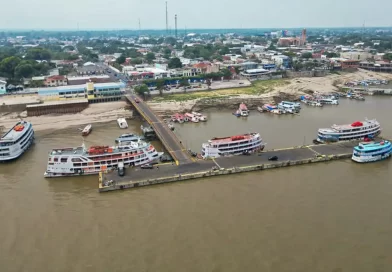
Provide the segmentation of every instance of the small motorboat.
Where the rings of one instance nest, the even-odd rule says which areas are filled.
[[[92,125],[90,124],[86,126],[82,131],[82,136],[86,136],[90,134],[92,130]]]
[[[264,109],[263,108],[258,106],[257,109],[258,111],[262,113],[263,111],[264,113]]]
[[[128,126],[127,122],[125,118],[118,118],[117,120],[118,126],[119,124],[119,127],[123,129],[128,128]]]
[[[233,112],[233,115],[237,116],[235,117],[240,117],[241,115],[241,114],[240,110],[235,111],[237,112]]]

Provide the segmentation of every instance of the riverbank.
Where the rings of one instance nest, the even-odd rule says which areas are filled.
[[[152,109],[160,114],[169,114],[173,112],[180,112],[213,108],[222,108],[235,109],[242,102],[249,104],[247,108],[254,109],[263,104],[268,103],[277,103],[283,100],[299,100],[301,96],[314,93],[323,94],[340,91],[336,86],[350,81],[374,78],[392,80],[392,75],[383,73],[378,73],[360,69],[352,73],[341,72],[336,74],[331,74],[325,77],[312,77],[288,79],[281,79],[257,81],[253,82],[251,87],[217,90],[167,95],[160,97],[154,97],[148,104]]]
[[[9,129],[22,118],[32,123],[35,131],[57,130],[75,126],[80,126],[88,124],[108,122],[113,121],[120,117],[132,118],[133,112],[126,109],[127,104],[124,100],[118,102],[111,102],[95,104],[90,104],[88,108],[80,113],[75,114],[53,115],[55,114],[32,117],[26,117],[25,112],[19,113],[0,114],[0,123],[5,129]]]

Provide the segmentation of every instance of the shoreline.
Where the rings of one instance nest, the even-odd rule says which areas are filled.
[[[56,114],[28,117],[20,117],[23,115],[19,113],[13,113],[0,116],[1,127],[2,125],[5,131],[12,128],[19,120],[23,119],[32,123],[35,132],[56,131],[72,127],[83,126],[88,124],[105,123],[113,121],[120,117],[131,118],[133,117],[133,112],[125,109],[128,104],[124,101],[120,101],[118,102],[111,102],[94,104],[90,104],[88,108],[80,113],[72,114],[62,114],[54,115]]]

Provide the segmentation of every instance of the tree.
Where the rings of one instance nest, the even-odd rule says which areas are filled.
[[[163,90],[165,86],[165,80],[163,79],[157,79],[156,82],[156,87],[160,94],[161,95],[163,95]]]
[[[142,64],[143,62],[144,61],[140,58],[135,58],[130,60],[131,64],[135,64],[133,65],[138,64]]]
[[[383,57],[384,60],[387,60],[392,61],[392,53],[385,53]]]
[[[339,54],[334,52],[324,52],[323,55],[326,55],[327,58],[334,58],[339,57]]]
[[[126,60],[126,58],[123,53],[121,56],[116,59],[116,62],[119,64],[123,64]]]
[[[0,73],[10,78],[14,78],[15,68],[20,64],[21,60],[20,58],[15,56],[11,56],[4,59],[0,62]]]
[[[46,49],[38,47],[36,47],[34,48],[28,49],[25,56],[25,59],[40,60],[45,60],[47,61],[51,59],[51,53]]]
[[[147,85],[143,84],[141,85],[139,85],[134,88],[135,92],[139,95],[145,96],[145,94],[149,92],[149,89]]]
[[[223,69],[219,72],[221,72],[223,77],[229,79],[231,78],[232,74],[230,70],[226,68]]]
[[[168,68],[172,69],[175,68],[182,68],[182,64],[179,58],[171,58],[168,63]]]
[[[28,78],[32,76],[34,72],[34,69],[32,65],[30,64],[24,63],[26,64],[20,63],[15,69],[15,75],[13,75],[17,78]]]
[[[173,37],[168,37],[165,39],[165,43],[172,45],[175,45],[176,41],[177,40]]]
[[[285,51],[287,52],[283,52],[282,54],[292,58],[293,57],[297,56],[295,55],[297,54],[291,51]]]
[[[306,53],[302,53],[301,57],[307,59],[312,58],[312,53],[310,52],[304,52]]]
[[[145,57],[147,62],[150,63],[152,63],[155,58],[155,54],[151,52],[149,52],[145,55],[147,56]]]
[[[182,78],[184,79],[181,79],[180,84],[180,86],[184,86],[182,87],[189,86],[190,85],[188,80],[186,78]]]

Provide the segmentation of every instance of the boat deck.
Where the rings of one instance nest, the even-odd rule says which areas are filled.
[[[283,149],[270,150],[250,155],[243,155],[227,157],[223,157],[212,160],[202,160],[187,164],[177,166],[173,163],[159,165],[155,165],[153,169],[129,168],[126,169],[126,175],[122,177],[118,176],[117,172],[111,172],[102,174],[99,184],[99,191],[101,192],[164,183],[225,174],[229,174],[287,166],[298,165],[315,162],[326,161],[342,158],[350,158],[354,147],[360,142],[358,141],[331,144],[315,145],[299,147],[294,147]],[[278,156],[278,161],[272,161],[268,159],[273,156]],[[112,186],[105,186],[106,181],[113,181]]]
[[[14,126],[13,125],[12,129],[8,130],[4,135],[0,137],[0,140],[5,140],[5,141],[9,140],[13,140],[12,141],[17,139],[22,135],[26,133],[29,129],[31,125],[30,123],[25,123],[19,122]],[[23,130],[19,131],[16,131],[14,128],[19,125],[23,125],[24,126]]]

